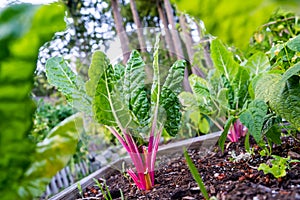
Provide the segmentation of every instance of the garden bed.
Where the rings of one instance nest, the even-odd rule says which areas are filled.
[[[257,145],[253,145],[254,151],[252,155],[245,154],[244,141],[239,141],[241,142],[228,144],[223,154],[216,145],[209,154],[203,154],[203,151],[196,150],[192,148],[189,149],[189,154],[194,162],[200,173],[210,196],[215,196],[219,199],[289,199],[300,199],[300,163],[291,163],[289,168],[285,177],[276,179],[273,175],[269,174],[265,175],[262,171],[257,170],[260,163],[269,163],[270,157],[262,157],[259,153],[260,149]],[[121,199],[120,188],[126,199],[204,199],[198,186],[191,175],[184,158],[181,153],[170,153],[159,158],[157,162],[158,166],[155,175],[155,187],[150,191],[142,191],[138,190],[129,177],[124,177],[120,172],[116,171],[107,178],[107,184],[113,199]],[[289,156],[294,159],[300,159],[300,144],[299,142],[300,136],[298,133],[298,141],[290,137],[283,137],[281,146],[275,146],[273,150],[273,155],[278,155],[284,157]],[[104,199],[103,198],[98,187],[91,185],[83,189],[83,198],[77,193],[77,199]],[[243,155],[241,159],[234,157],[232,151],[236,156]]]
[[[130,161],[130,157],[126,157],[115,161],[106,167],[104,167],[91,174],[83,179],[50,198],[50,200],[73,200],[78,198],[79,192],[78,183],[80,184],[84,191],[93,187],[94,187],[95,183],[93,179],[96,178],[96,179],[101,178],[108,179],[116,174],[120,175],[120,171],[123,167],[123,163],[129,165]],[[221,133],[222,132],[216,132],[209,134],[205,135],[176,142],[165,145],[160,146],[157,154],[158,160],[162,160],[166,158],[166,155],[170,155],[171,158],[174,155],[182,155],[183,148],[194,149],[201,149],[201,152],[208,152],[216,143]],[[164,163],[160,162],[160,166]],[[101,199],[100,197],[97,199]]]

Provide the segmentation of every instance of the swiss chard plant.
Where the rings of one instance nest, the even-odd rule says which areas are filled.
[[[233,53],[228,50],[219,40],[213,40],[211,46],[211,55],[215,68],[209,71],[208,75],[205,79],[194,75],[189,76],[189,80],[193,93],[183,92],[180,94],[180,98],[187,111],[194,110],[208,117],[212,123],[223,132],[219,140],[219,144],[223,150],[226,137],[232,142],[237,142],[239,138],[244,136],[248,133],[253,136],[256,141],[260,146],[264,146],[263,138],[266,137],[269,143],[280,143],[280,133],[278,133],[278,124],[281,118],[269,108],[268,101],[265,101],[261,98],[253,98],[254,94],[253,90],[256,90],[257,81],[262,74],[268,73],[271,67],[268,57],[262,52],[258,52],[254,54],[246,60],[239,62],[233,57]]]
[[[137,51],[133,50],[125,67],[119,64],[113,66],[104,53],[97,51],[93,54],[92,61],[89,70],[89,79],[83,88],[82,82],[70,69],[62,58],[55,57],[48,60],[46,66],[47,70],[46,72],[50,83],[55,84],[67,97],[70,102],[82,105],[82,111],[92,110],[94,118],[101,124],[104,124],[119,141],[127,151],[131,158],[136,170],[129,169],[128,173],[138,187],[143,190],[148,190],[152,188],[154,184],[154,175],[156,155],[162,131],[172,136],[178,132],[181,120],[180,103],[177,97],[181,89],[185,66],[185,60],[178,60],[172,65],[164,82],[161,82],[158,55],[159,43],[157,39],[154,50],[153,69],[153,76],[151,88],[145,83],[146,77],[145,64],[140,55]],[[84,109],[84,105],[91,108]]]
[[[245,66],[241,66],[234,58],[232,53],[224,46],[220,40],[217,39],[212,41],[211,48],[211,55],[215,68],[215,69],[210,70],[206,78],[202,78],[192,74],[189,78],[189,82],[193,93],[183,92],[180,94],[180,98],[187,111],[188,110],[196,110],[200,113],[208,117],[210,121],[224,133],[222,138],[226,138],[227,134],[231,141],[236,142],[238,138],[246,134],[247,130],[238,119],[239,115],[243,108],[250,98],[248,91],[248,85],[249,85],[252,72]]]

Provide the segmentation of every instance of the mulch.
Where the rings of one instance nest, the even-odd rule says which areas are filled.
[[[295,200],[300,200],[300,163],[291,163],[285,177],[281,178],[276,178],[271,174],[265,174],[257,169],[260,163],[269,163],[272,157],[260,156],[260,149],[256,144],[251,145],[255,153],[250,155],[246,153],[243,140],[237,143],[227,143],[223,154],[219,147],[215,146],[207,154],[202,151],[194,150],[188,150],[189,154],[201,175],[210,197],[213,196],[220,200],[226,200],[230,199],[237,200],[268,200],[272,199]],[[157,161],[158,166],[155,175],[155,185],[153,189],[149,191],[144,191],[138,190],[131,179],[120,172],[116,172],[106,180],[112,199],[121,199],[120,189],[127,200],[136,199],[153,199],[157,200],[170,199],[183,199],[187,200],[192,199],[204,199],[188,168],[185,160],[182,154],[175,154],[159,158]],[[300,135],[298,134],[297,139],[290,137],[284,137],[281,145],[274,145],[272,154],[284,157],[291,156],[291,158],[300,160]],[[80,199],[104,199],[97,185],[84,189],[84,198],[77,197]]]

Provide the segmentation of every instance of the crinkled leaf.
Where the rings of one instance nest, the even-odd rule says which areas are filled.
[[[276,90],[277,84],[280,80],[281,79],[281,75],[278,73],[264,73],[259,75],[252,80],[252,84],[253,92],[255,96],[255,99],[262,99],[266,102],[267,102],[271,101],[274,97],[274,91]]]
[[[235,92],[231,82],[226,78],[224,74],[221,75],[221,79],[222,87],[223,87],[227,90],[227,94],[228,102],[229,108],[233,109],[237,107],[234,104],[235,100],[235,96],[234,92]]]
[[[297,36],[287,42],[286,44],[291,50],[295,51],[300,52],[300,35]]]
[[[236,75],[233,80],[231,85],[232,85],[234,93],[234,106],[237,107],[242,108],[242,107],[247,100],[248,98],[248,88],[250,76],[247,70],[244,68],[240,66]]]
[[[279,127],[279,126],[275,124],[269,128],[265,133],[265,134],[268,139],[269,140],[276,144],[281,144],[281,127]]]
[[[275,91],[274,92],[274,96],[275,96],[270,102],[270,107],[283,118],[290,122],[293,126],[299,130],[300,130],[300,77],[295,75],[294,75],[286,81],[287,82],[283,85],[279,82]]]
[[[47,60],[46,67],[46,72],[47,78],[50,84],[58,88],[58,90],[62,92],[66,97],[68,102],[77,110],[86,112],[87,114],[91,114],[91,99],[86,93],[83,80],[71,70],[67,63],[63,58],[59,57],[54,57]]]
[[[165,109],[166,115],[166,119],[165,126],[164,126],[169,135],[174,136],[176,135],[179,129],[181,119],[180,104],[178,97],[177,97],[182,87],[182,83],[184,74],[185,65],[186,61],[180,60],[174,63],[170,69],[168,75],[164,84],[162,87],[161,95],[161,99],[160,105]]]
[[[264,136],[265,134],[267,138],[267,139],[272,142],[276,144],[280,144],[281,142],[280,135],[281,137],[281,128],[279,125],[281,121],[282,123],[282,118],[277,116],[273,113],[269,113],[271,114],[266,115],[264,120],[265,122],[263,129]]]
[[[248,106],[248,109],[243,112],[239,117],[240,120],[242,124],[244,124],[248,129],[251,135],[253,136],[257,143],[260,143],[262,140],[262,130],[264,122],[264,119],[266,115],[268,110],[268,106],[267,105],[264,101],[259,99],[255,99],[255,100],[251,102]]]
[[[299,76],[295,75],[291,76],[292,73],[288,72],[288,75],[281,75],[277,73],[269,73],[263,74],[259,76],[253,80],[253,89],[255,93],[255,98],[262,99],[266,102],[269,102],[271,109],[275,111],[278,115],[287,120],[295,127],[298,129],[300,128],[300,123],[299,112],[300,114],[299,106],[300,98]],[[289,77],[289,78],[285,83],[284,80]]]
[[[193,93],[198,97],[204,97],[206,98],[210,96],[210,92],[208,84],[208,82],[204,79],[200,77],[193,74],[192,73],[189,77],[189,82],[191,86]]]
[[[123,66],[119,65],[114,66],[114,69],[110,64],[104,63],[98,63],[99,67],[103,67],[103,74],[99,73],[100,78],[97,85],[93,101],[93,110],[96,120],[101,124],[112,126],[118,126],[122,130],[130,126],[134,126],[133,120],[128,107],[125,102],[125,97],[119,89],[118,85],[121,81],[117,78],[121,78],[119,74]],[[96,65],[98,60],[93,60]]]
[[[56,126],[51,131],[43,141],[37,144],[37,148],[34,157],[34,161],[26,172],[23,180],[20,184],[19,192],[21,196],[25,197],[35,193],[35,197],[41,195],[47,185],[51,180],[52,177],[60,170],[67,165],[70,159],[73,155],[75,153],[78,139],[78,135],[82,132],[83,123],[81,114],[76,114],[72,116],[67,118]]]
[[[125,72],[124,77],[123,91],[125,96],[125,104],[129,105],[129,109],[131,110],[141,126],[145,126],[149,118],[149,112],[150,104],[147,98],[147,94],[145,88],[145,80],[146,76],[144,66],[145,68],[145,64],[140,55],[136,50],[133,50],[127,63]]]
[[[257,52],[249,58],[245,66],[245,68],[249,69],[251,73],[251,75],[258,75],[258,74],[266,71],[266,70],[270,68],[270,64],[267,56],[262,52]]]
[[[231,52],[226,49],[226,48],[220,40],[216,39],[212,41],[211,48],[211,55],[215,68],[216,68],[219,75],[223,75],[225,76],[227,80],[232,80],[237,72],[239,65],[233,58],[233,56]]]

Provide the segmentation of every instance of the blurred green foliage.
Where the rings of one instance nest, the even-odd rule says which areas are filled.
[[[0,42],[1,46],[0,55],[0,112],[1,116],[0,125],[0,151],[1,155],[0,164],[0,193],[1,199],[7,200],[18,199],[30,199],[41,194],[52,176],[65,165],[75,150],[77,138],[77,129],[76,125],[80,125],[76,116],[62,123],[60,127],[55,128],[45,139],[37,144],[33,143],[29,138],[35,106],[29,95],[33,85],[33,73],[35,69],[38,56],[38,50],[45,42],[50,40],[55,32],[65,28],[64,17],[65,8],[61,5],[55,4],[40,7],[27,4],[20,4],[0,9]]]
[[[35,142],[39,142],[43,140],[47,135],[50,131],[53,128],[62,121],[66,118],[74,114],[74,112],[73,108],[69,105],[63,104],[63,103],[55,105],[51,103],[47,103],[42,100],[40,100],[37,105],[37,109],[34,115],[33,126],[32,131],[30,136],[33,140]]]
[[[255,0],[242,2],[239,0],[231,0],[230,2],[225,0],[192,0],[188,3],[183,0],[173,0],[181,11],[185,11],[193,16],[198,17],[204,22],[208,32],[218,37],[228,44],[234,44],[237,48],[245,49],[249,43],[250,38],[256,29],[261,25],[267,22],[273,12],[280,7],[296,8],[295,5],[299,5],[299,1],[265,0]]]

